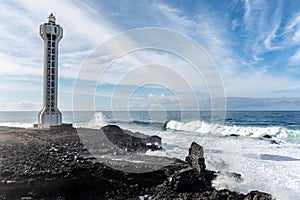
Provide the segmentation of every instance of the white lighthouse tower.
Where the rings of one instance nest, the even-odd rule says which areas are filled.
[[[55,23],[55,16],[51,13],[48,18],[48,22],[40,25],[40,35],[44,41],[44,61],[43,84],[43,107],[38,116],[38,128],[50,128],[50,126],[58,126],[62,125],[62,117],[61,112],[57,109],[58,87],[58,42],[62,39],[63,35],[63,30],[61,26]]]

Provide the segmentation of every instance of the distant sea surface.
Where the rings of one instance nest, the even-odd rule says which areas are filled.
[[[155,111],[150,112],[144,111],[135,111],[127,112],[123,111],[115,112],[106,111],[90,112],[77,112],[74,118],[73,112],[69,111],[63,112],[63,123],[72,123],[77,127],[99,128],[106,124],[117,124],[125,126],[129,128],[146,128],[152,130],[161,130],[166,127],[170,130],[185,131],[203,133],[212,133],[218,128],[217,132],[223,135],[228,135],[233,134],[252,137],[260,137],[264,135],[268,135],[276,137],[282,140],[286,140],[291,142],[300,143],[300,111],[227,111],[223,124],[211,124],[211,112],[205,111],[201,112],[185,111],[186,112],[174,111],[163,112]],[[15,112],[0,112],[0,126],[32,127],[34,123],[37,123],[37,118],[38,112]]]
[[[149,135],[157,135],[161,137],[163,142],[163,147],[166,151],[160,154],[164,156],[175,157],[184,159],[187,154],[189,146],[193,141],[199,143],[204,147],[207,168],[214,170],[228,171],[240,173],[244,181],[239,183],[233,178],[223,175],[219,176],[214,182],[215,187],[219,189],[226,188],[245,193],[251,190],[259,190],[271,193],[278,199],[300,199],[300,111],[227,111],[223,122],[211,122],[212,113],[208,112],[178,112],[174,111],[166,112],[146,112],[142,111],[126,112],[115,112],[100,111],[96,112],[63,112],[63,123],[73,123],[75,127],[87,127],[97,129],[107,124],[116,124],[125,129],[142,132]],[[0,126],[32,127],[37,121],[38,112],[0,112]],[[262,137],[271,136],[269,139]]]

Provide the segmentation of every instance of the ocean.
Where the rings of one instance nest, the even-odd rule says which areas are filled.
[[[211,123],[212,115],[209,111],[197,112],[182,112],[176,111],[160,112],[150,111],[116,112],[100,111],[96,112],[76,112],[75,116],[72,112],[63,112],[63,123],[73,123],[75,127],[87,127],[97,129],[107,124],[116,124],[125,129],[142,132],[149,135],[157,135],[162,138],[163,148],[167,151],[155,153],[147,151],[147,155],[166,156],[184,159],[187,155],[189,146],[193,141],[198,143],[204,147],[207,168],[212,170],[234,172],[238,173],[242,175],[243,181],[241,182],[225,173],[220,175],[214,182],[215,187],[219,189],[226,188],[239,192],[246,193],[252,190],[258,190],[270,193],[277,199],[300,199],[300,111],[227,111],[223,123]],[[37,112],[0,112],[0,126],[32,127],[33,123],[37,123]],[[268,136],[272,138],[264,138]]]

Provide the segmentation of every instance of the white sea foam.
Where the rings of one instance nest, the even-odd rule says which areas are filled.
[[[163,146],[166,152],[155,152],[156,156],[161,156],[165,155],[178,158],[183,159],[187,156],[189,147],[192,142],[196,142],[204,147],[205,155],[205,162],[208,169],[219,171],[225,171],[240,173],[244,181],[239,182],[227,176],[221,175],[214,182],[215,187],[220,189],[225,187],[240,192],[246,193],[252,190],[258,190],[270,193],[277,199],[283,200],[294,199],[300,199],[300,139],[298,143],[290,143],[289,139],[294,138],[299,138],[300,134],[299,130],[292,130],[277,126],[264,127],[223,126],[215,124],[215,125],[200,121],[192,121],[188,123],[183,123],[175,121],[171,121],[165,126],[169,129],[162,132],[160,128],[148,126],[138,126],[134,124],[127,123],[119,124],[122,128],[142,132],[149,135],[157,135],[162,138]],[[98,128],[106,124],[106,117],[98,111],[94,116],[77,120],[85,127]],[[28,123],[37,121],[35,112],[29,120],[27,115],[20,120],[20,117],[14,114],[10,116],[17,118],[8,119],[7,115],[3,113],[3,118],[12,121],[19,121],[25,123],[12,123],[4,121],[0,125],[5,126],[31,127],[33,123]],[[275,138],[282,139],[280,144],[272,144],[267,140],[260,140],[254,138],[263,136],[265,133]],[[220,137],[219,134],[224,135],[236,134],[244,137]],[[154,152],[148,151],[147,155],[153,155]]]
[[[195,132],[175,131],[162,131],[156,134],[163,138],[163,148],[165,148],[167,156],[183,159],[187,156],[189,146],[193,141],[199,143],[204,147],[206,163],[207,168],[212,170],[234,172],[241,174],[243,181],[241,182],[225,174],[223,174],[214,181],[214,185],[217,189],[228,188],[235,191],[246,193],[252,190],[257,190],[267,192],[271,194],[277,199],[287,200],[292,199],[300,199],[300,145],[283,141],[279,144],[272,144],[267,140],[259,140],[252,137],[219,137],[213,134],[200,134]],[[267,133],[271,134],[271,130]]]
[[[1,121],[0,126],[15,127],[28,128],[33,127],[33,124],[35,123],[23,123],[9,122],[2,122]]]
[[[281,140],[280,144],[273,144],[268,140],[261,140],[255,138],[268,134],[278,138],[288,137],[284,133],[290,136],[300,134],[293,130],[289,130],[279,127],[255,127],[223,126],[215,125],[210,129],[209,124],[204,122],[197,122],[183,123],[171,121],[166,125],[167,131],[143,130],[144,133],[151,135],[155,134],[162,137],[163,147],[166,151],[166,155],[170,157],[175,157],[184,160],[188,153],[188,149],[192,142],[196,142],[204,147],[205,154],[205,162],[208,170],[235,172],[241,174],[243,181],[238,180],[226,173],[221,174],[213,183],[216,189],[227,188],[231,190],[246,193],[252,190],[257,190],[270,193],[274,198],[283,200],[300,199],[300,145],[296,143],[291,143],[285,140]],[[213,134],[216,126],[224,129],[219,133],[224,135],[235,134],[248,137],[221,137],[217,134]]]
[[[159,150],[153,151],[149,149],[146,153],[146,155],[151,156],[166,157],[167,155],[165,150]]]
[[[91,128],[97,128],[95,129],[101,128],[101,127],[106,125],[107,123],[105,115],[101,112],[97,112],[94,114],[94,118],[88,122],[88,126],[86,127]]]
[[[275,137],[279,139],[286,139],[290,137],[295,137],[300,136],[300,130],[291,130],[281,127],[278,126],[260,127],[244,126],[246,127],[240,126],[231,126],[214,124],[210,124],[206,122],[202,121],[193,121],[185,123],[180,122],[172,120],[167,123],[166,128],[172,130],[182,131],[195,132],[205,134],[215,134],[217,133],[223,135],[229,135],[233,134],[241,136],[257,137],[261,137],[265,135],[267,135]]]

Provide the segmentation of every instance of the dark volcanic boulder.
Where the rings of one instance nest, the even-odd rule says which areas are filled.
[[[138,132],[134,133],[130,131],[121,129],[119,126],[113,125],[108,125],[103,127],[99,130],[101,131],[105,134],[109,141],[120,148],[125,149],[132,152],[135,151],[146,151],[150,149],[152,150],[156,150],[161,149],[161,138],[157,136],[147,136]]]
[[[203,191],[205,188],[206,190],[206,184],[204,179],[203,174],[200,173],[193,168],[186,168],[175,172],[169,179],[169,185],[174,191],[179,192],[196,192]]]
[[[97,161],[87,150],[79,138],[75,129],[59,129],[47,130],[12,128],[0,128],[0,136],[11,139],[0,143],[0,200],[13,199],[43,199],[47,200],[58,199],[70,199],[74,200],[89,199],[93,200],[104,199],[177,199],[183,200],[210,199],[267,200],[272,200],[271,195],[257,191],[253,191],[247,194],[242,194],[227,190],[216,190],[212,185],[212,181],[218,173],[204,169],[203,147],[193,142],[185,162],[181,160],[158,157],[140,163],[128,162],[133,172],[127,172],[123,170],[118,170]],[[101,129],[113,143],[123,148],[127,148],[136,151],[140,148],[144,150],[149,149],[149,144],[160,145],[161,140],[158,136],[151,137],[138,133],[123,130],[116,126],[106,126]],[[169,164],[154,170],[143,172],[134,167],[148,166],[153,161],[156,166],[168,160]],[[85,129],[84,137],[94,133],[92,139],[96,144],[99,130]],[[231,173],[230,176],[234,176],[239,182],[241,178],[239,174]],[[120,163],[124,168],[127,164],[121,159]],[[143,157],[148,157],[138,151],[137,155]]]
[[[256,191],[251,191],[251,192],[247,194],[245,198],[242,200],[272,200],[272,195],[271,195],[267,193]]]
[[[267,138],[268,139],[272,138],[270,135],[266,134],[262,136],[264,137],[262,138]]]
[[[203,147],[198,144],[194,142],[191,145],[190,149],[189,147],[189,154],[185,159],[188,164],[199,172],[202,173],[204,173],[206,167],[205,164],[205,160],[203,154]]]

